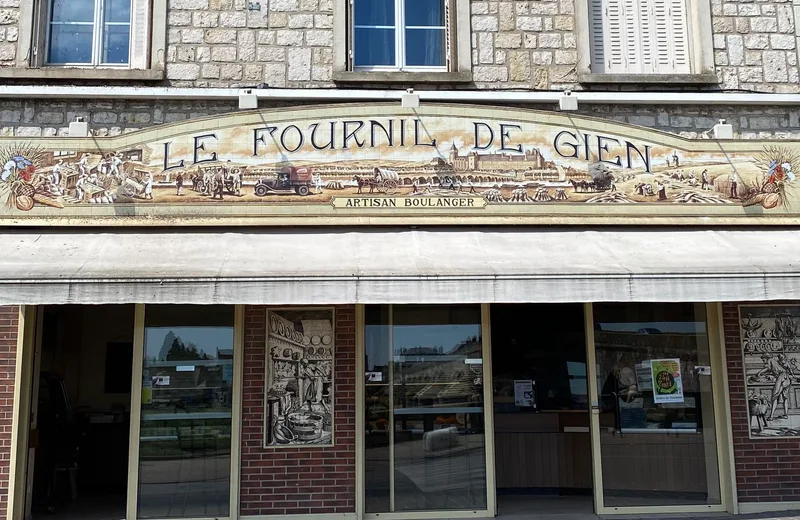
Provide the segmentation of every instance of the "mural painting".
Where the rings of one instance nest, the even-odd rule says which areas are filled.
[[[267,320],[268,328],[266,374],[266,389],[265,446],[333,445],[334,412],[333,408],[334,310],[330,309],[312,309],[270,310]]]
[[[370,116],[352,116],[341,106],[244,113],[161,126],[120,136],[87,139],[41,138],[23,141],[0,137],[0,200],[5,214],[17,217],[30,212],[58,216],[60,211],[95,205],[170,207],[176,205],[213,213],[214,205],[236,204],[239,208],[323,205],[336,209],[427,208],[470,210],[517,204],[521,213],[530,205],[639,205],[683,207],[695,205],[745,207],[792,212],[796,186],[795,172],[800,166],[800,144],[794,141],[774,142],[691,140],[632,126],[579,117],[566,118],[548,113],[501,109],[466,111],[450,114],[447,108],[434,106],[411,112],[383,105],[356,111]]]
[[[745,381],[748,404],[748,418],[751,438],[800,437],[800,357],[800,305],[743,305],[739,307],[741,336],[745,373]]]

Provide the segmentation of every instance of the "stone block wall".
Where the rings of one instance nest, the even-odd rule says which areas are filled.
[[[168,0],[166,78],[161,85],[207,87],[231,87],[254,86],[263,82],[272,87],[333,87],[334,0]],[[578,26],[575,0],[471,0],[470,15],[473,83],[446,86],[450,88],[512,88],[539,89],[584,88],[578,81]],[[711,2],[714,57],[719,84],[706,88],[773,92],[800,92],[798,73],[798,34],[791,0],[701,0]],[[17,41],[20,25],[29,21],[20,19],[20,0],[0,0],[0,67],[14,66],[17,55]],[[649,88],[664,89],[663,83]]]
[[[238,111],[237,101],[159,101],[99,100],[95,101],[73,100],[0,100],[0,136],[21,136],[26,137],[67,135],[69,122],[80,116],[86,118],[94,136],[114,135],[163,124]],[[752,139],[761,138],[800,138],[800,107],[787,107],[703,105],[682,106],[614,105],[595,105],[581,104],[578,113],[642,126],[672,133],[691,138],[700,138],[722,117],[734,126],[735,137]],[[550,105],[527,105],[519,108],[551,111],[555,108]],[[284,106],[289,103],[268,105],[262,102],[262,108]]]

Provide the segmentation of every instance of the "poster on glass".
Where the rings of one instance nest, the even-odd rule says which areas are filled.
[[[333,398],[334,372],[333,368],[334,344],[334,309],[307,308],[303,309],[270,310],[267,317],[268,328],[266,366],[266,383],[265,446],[333,446]]]
[[[800,407],[796,393],[800,380],[800,305],[741,305],[739,309],[740,329],[745,375],[745,386],[748,403],[748,421],[751,438],[800,437]]]

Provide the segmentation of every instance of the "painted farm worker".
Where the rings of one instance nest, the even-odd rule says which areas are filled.
[[[203,188],[202,193],[206,195],[212,194],[211,193],[213,179],[213,175],[211,169],[206,169],[203,174]]]
[[[318,194],[322,193],[322,182],[321,175],[317,172],[314,176],[315,192]]]
[[[84,192],[83,187],[86,181],[87,175],[81,172],[75,186],[76,192],[76,197],[79,201],[83,201],[84,197]]]
[[[144,195],[145,199],[153,200],[153,193],[152,195],[153,187],[153,181],[154,181],[152,172],[148,172],[145,182]]]
[[[184,177],[183,172],[179,172],[176,177],[176,180],[175,178],[177,192],[176,195],[181,196],[183,195],[182,190],[183,189]]]
[[[110,159],[110,174],[115,177],[119,178],[121,174],[120,169],[121,164],[122,166],[122,160],[119,154],[114,154]]]
[[[242,174],[240,169],[236,168],[231,174],[232,179],[233,191],[237,196],[241,196]]]
[[[53,167],[52,172],[52,183],[59,187],[61,180],[61,170],[63,166],[63,159],[59,159]]]
[[[418,188],[419,182],[417,178],[415,178],[412,183],[412,191],[413,193],[417,193],[418,192]]]
[[[84,153],[78,163],[78,169],[80,173],[84,174],[88,173],[87,171],[88,161],[90,156],[88,153]]]
[[[710,189],[710,183],[707,169],[704,169],[701,174],[701,189]]]
[[[212,198],[223,200],[224,181],[224,177],[223,172],[221,167],[214,176],[213,179],[213,191]]]
[[[730,188],[730,197],[733,199],[739,199],[738,192],[738,187],[739,177],[736,171],[732,170],[729,176]]]
[[[679,159],[676,151],[674,151],[673,154],[672,159],[673,157],[673,163],[675,167],[678,167],[679,165]]]
[[[666,158],[666,166],[669,167],[671,166],[670,158],[668,155]]]
[[[658,190],[658,200],[667,200],[666,189],[666,185],[660,182],[657,184]]]

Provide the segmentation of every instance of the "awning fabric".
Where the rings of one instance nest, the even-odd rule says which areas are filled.
[[[41,233],[6,231],[0,234],[0,304],[210,303],[286,305],[365,303],[442,303],[644,301],[728,301],[800,299],[800,230],[761,228],[713,230],[684,228],[590,229],[564,228],[401,228],[347,228],[260,229],[237,232],[186,231],[185,227],[171,232],[138,230],[125,232],[51,231]]]

